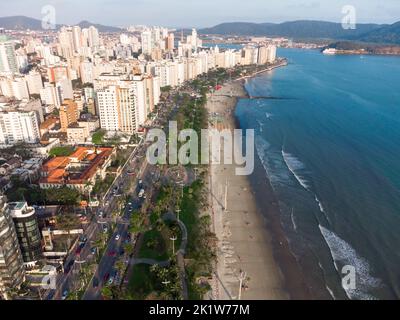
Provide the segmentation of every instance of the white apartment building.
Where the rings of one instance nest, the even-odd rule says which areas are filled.
[[[61,95],[60,88],[56,87],[52,84],[47,82],[44,84],[44,88],[40,90],[40,97],[43,103],[47,105],[52,105],[56,107],[60,107],[63,100]]]
[[[1,77],[0,80],[0,90],[2,94],[6,97],[12,97],[18,100],[29,99],[29,94],[28,90],[27,83],[24,77],[20,76],[10,76],[6,77]]]
[[[142,53],[145,54],[151,54],[153,47],[152,31],[150,30],[146,30],[141,33],[141,39]]]
[[[18,63],[14,47],[14,43],[10,41],[5,41],[7,42],[0,42],[0,72],[13,73],[17,73],[19,72]]]
[[[40,94],[40,92],[43,88],[43,83],[41,75],[39,72],[32,71],[27,75],[25,75],[25,80],[26,80],[29,92],[30,95],[35,94]]]
[[[96,90],[97,98],[97,103],[98,113],[100,120],[100,127],[108,131],[112,131],[115,132],[119,131],[120,127],[119,122],[120,117],[119,114],[119,93],[118,86],[108,86],[107,88]]]
[[[37,113],[34,111],[24,110],[22,107],[11,105],[7,103],[0,103],[0,145],[12,145],[23,142],[28,143],[37,143],[40,138],[39,121]]]
[[[130,133],[134,133],[138,129],[140,125],[144,124],[147,118],[147,114],[151,111],[154,106],[154,80],[151,78],[145,78],[141,75],[137,76],[131,75],[128,80],[123,74],[104,74],[95,80],[95,85],[97,100],[98,113],[100,120],[100,126],[107,131],[118,131]],[[156,88],[156,92],[159,92],[159,88]],[[156,86],[158,84],[156,79]]]
[[[72,81],[67,78],[66,78],[59,80],[56,84],[56,88],[59,88],[59,91],[61,95],[61,100],[68,99],[73,99],[74,97],[73,92]]]

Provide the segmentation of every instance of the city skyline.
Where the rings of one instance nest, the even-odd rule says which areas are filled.
[[[399,20],[400,8],[396,0],[385,1],[384,7],[378,0],[361,1],[355,0],[350,3],[346,0],[332,1],[303,0],[299,1],[288,0],[282,1],[264,1],[258,0],[246,3],[245,7],[237,0],[231,1],[223,0],[216,2],[208,0],[198,2],[175,0],[164,2],[156,0],[145,1],[137,0],[132,2],[124,0],[111,1],[107,0],[90,0],[83,3],[73,0],[66,2],[56,0],[50,1],[39,0],[33,9],[26,0],[18,0],[11,3],[0,3],[0,10],[4,16],[23,15],[39,19],[42,17],[41,11],[43,6],[50,5],[54,6],[56,10],[56,24],[75,24],[83,20],[88,20],[94,23],[99,23],[122,27],[139,24],[164,25],[170,27],[210,27],[220,23],[237,21],[261,23],[266,22],[277,23],[295,20],[320,20],[336,22],[341,22],[343,15],[342,8],[347,5],[355,6],[358,23],[393,23]],[[196,18],[191,14],[196,12]],[[80,11],[75,10],[79,5]]]

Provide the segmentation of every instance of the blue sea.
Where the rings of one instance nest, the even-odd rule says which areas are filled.
[[[236,110],[236,115],[242,128],[254,128],[256,132],[256,150],[266,175],[258,179],[268,179],[279,202],[281,223],[293,254],[296,258],[306,281],[310,284],[310,290],[316,298],[351,299],[396,299],[400,297],[400,57],[376,56],[326,56],[315,50],[280,49],[277,54],[288,59],[289,65],[247,80],[246,88],[250,96],[266,98],[240,100]],[[342,280],[346,273],[343,266],[351,266],[355,272],[355,287],[343,285]]]

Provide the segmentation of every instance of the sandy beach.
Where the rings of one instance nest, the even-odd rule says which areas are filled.
[[[235,174],[236,164],[210,165],[209,183],[212,229],[218,237],[217,257],[217,263],[213,277],[212,288],[209,298],[219,300],[240,299],[288,299],[289,295],[284,287],[284,278],[275,260],[272,244],[272,239],[266,227],[264,216],[258,207],[248,177]],[[210,128],[217,128],[218,130],[235,128],[235,121],[234,112],[238,97],[246,97],[246,93],[241,82],[237,81],[229,83],[209,97],[207,107],[210,113]],[[239,289],[242,282],[242,290]]]

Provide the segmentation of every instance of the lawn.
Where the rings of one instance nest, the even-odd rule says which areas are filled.
[[[150,293],[154,291],[154,280],[155,282],[154,276],[150,271],[150,266],[148,265],[141,264],[133,266],[131,279],[130,277],[128,287],[129,292],[133,299],[138,300],[142,300],[146,298]]]
[[[103,140],[106,133],[105,131],[100,129],[92,135],[92,142],[97,145],[99,145],[103,144]]]
[[[60,156],[68,156],[72,154],[75,149],[73,146],[57,146],[59,147],[54,147],[49,151],[49,155],[53,157]]]
[[[139,254],[139,258],[146,258],[158,260],[160,261],[168,259],[166,240],[162,233],[157,230],[153,229],[154,230],[147,231],[144,235],[143,243],[140,249]]]
[[[192,232],[197,222],[197,215],[199,204],[199,199],[198,195],[201,191],[202,185],[197,181],[192,184],[191,188],[185,186],[184,191],[184,195],[182,203],[180,219],[186,226],[188,232],[189,242],[191,237]]]

